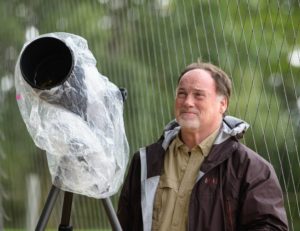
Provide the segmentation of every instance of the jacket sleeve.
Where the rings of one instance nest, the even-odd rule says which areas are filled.
[[[275,172],[271,165],[256,154],[257,158],[251,159],[248,164],[248,169],[245,175],[245,179],[242,185],[242,193],[240,213],[239,213],[238,217],[239,225],[238,230],[277,230],[283,231],[288,230],[288,223],[283,200],[283,196],[281,188]]]
[[[122,187],[121,193],[119,199],[117,214],[121,226],[124,231],[137,230],[142,230],[142,224],[141,201],[141,195],[140,172],[140,158],[139,153],[135,153],[131,161],[126,178]]]

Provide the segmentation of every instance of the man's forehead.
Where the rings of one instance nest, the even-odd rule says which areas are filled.
[[[213,79],[210,72],[203,69],[194,69],[192,70],[191,70],[187,72],[183,75],[182,76],[179,82],[180,83],[182,81],[187,80],[185,79],[191,80],[191,79],[195,81],[203,79],[208,79],[213,80]]]
[[[197,91],[205,91],[208,90],[204,87],[192,85],[186,86],[188,85],[179,85],[177,88],[177,90],[182,90]]]
[[[208,71],[201,69],[194,69],[184,74],[180,80],[177,87],[177,91],[180,90],[190,91],[197,92],[208,92],[215,91],[215,84],[214,80],[211,76],[211,75]]]
[[[184,73],[181,77],[179,83],[181,80],[182,79],[188,76],[192,76],[195,75],[199,77],[204,76],[211,77],[211,72],[210,72],[207,70],[200,68],[194,68],[196,69],[192,69]]]
[[[198,87],[205,85],[215,85],[214,80],[211,76],[210,73],[204,70],[200,69],[197,69],[190,71],[183,75],[178,84],[178,88],[179,86],[190,85],[194,85]]]

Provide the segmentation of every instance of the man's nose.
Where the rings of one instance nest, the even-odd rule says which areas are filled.
[[[192,95],[190,94],[188,94],[185,99],[184,101],[184,105],[187,106],[193,106],[194,104],[194,100]]]

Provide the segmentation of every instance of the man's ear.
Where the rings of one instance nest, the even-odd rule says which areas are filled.
[[[228,99],[224,96],[220,96],[220,113],[223,114],[226,112],[228,105]]]

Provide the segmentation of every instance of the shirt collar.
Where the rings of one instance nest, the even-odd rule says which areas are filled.
[[[209,153],[219,132],[219,128],[217,129],[211,134],[206,138],[199,144],[198,145],[201,149],[203,153],[204,156],[206,157]]]
[[[201,143],[194,147],[191,151],[193,151],[197,149],[201,149],[200,150],[205,157],[208,155],[215,140],[219,132],[219,128],[218,128],[201,142]],[[185,152],[188,152],[188,148],[182,141],[179,136],[180,133],[178,133],[175,138],[174,140],[175,144],[175,148],[178,149],[180,148],[181,149]]]

